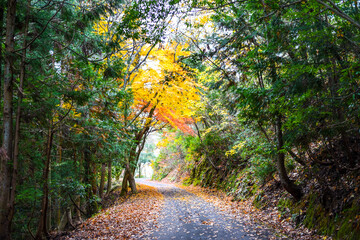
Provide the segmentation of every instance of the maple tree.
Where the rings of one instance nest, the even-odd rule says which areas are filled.
[[[134,97],[134,102],[131,108],[135,111],[131,114],[137,117],[133,124],[138,128],[134,136],[134,142],[129,151],[129,155],[125,166],[126,170],[123,182],[122,192],[124,195],[127,191],[128,181],[133,193],[137,191],[134,180],[134,173],[140,153],[142,150],[147,136],[150,132],[164,127],[164,124],[168,124],[190,134],[194,134],[193,130],[189,125],[192,121],[191,116],[194,109],[192,108],[194,104],[199,98],[199,91],[200,85],[196,84],[193,75],[193,71],[187,68],[178,61],[181,57],[189,55],[189,52],[185,51],[186,46],[171,44],[153,50],[148,54],[149,62],[138,71],[129,84]]]
[[[195,82],[194,76],[196,71],[185,66],[178,59],[182,57],[189,56],[190,52],[183,50],[188,46],[175,43],[165,46],[161,46],[156,50],[152,51],[149,57],[149,65],[140,70],[133,80],[132,89],[134,93],[134,105],[140,108],[149,103],[149,108],[156,105],[155,115],[157,119],[163,121],[188,133],[193,134],[192,129],[185,124],[190,119],[195,109],[193,106],[200,98],[199,97],[201,86]]]

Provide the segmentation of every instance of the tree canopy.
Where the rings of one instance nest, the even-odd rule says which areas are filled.
[[[190,174],[189,182],[201,179],[204,185],[210,185],[211,181],[237,175],[243,168],[254,181],[264,182],[276,175],[284,190],[297,201],[309,194],[304,175],[321,182],[321,189],[333,197],[335,191],[330,180],[321,180],[321,174],[334,173],[356,179],[360,166],[359,134],[360,18],[358,1],[323,0],[251,0],[247,1],[209,0],[180,1],[176,0],[114,1],[41,1],[7,0],[0,2],[0,70],[1,88],[0,209],[0,239],[47,238],[51,230],[62,230],[70,225],[75,225],[98,211],[102,200],[113,190],[115,178],[121,175],[121,194],[137,192],[134,176],[149,134],[159,130],[165,138],[159,158],[153,162],[157,177],[163,178],[179,164],[185,166],[182,170]],[[349,190],[347,194],[355,191],[356,184],[349,185],[345,178],[339,177],[341,183]],[[74,213],[72,218],[67,217],[70,210]]]

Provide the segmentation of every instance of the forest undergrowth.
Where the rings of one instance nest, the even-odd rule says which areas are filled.
[[[288,193],[284,191],[279,178],[277,174],[271,166],[263,165],[257,166],[255,170],[250,164],[238,165],[220,161],[216,162],[220,170],[215,170],[210,162],[205,160],[205,156],[190,161],[189,156],[199,156],[190,150],[179,147],[171,147],[161,150],[172,156],[184,156],[183,160],[178,158],[172,160],[164,158],[161,154],[157,161],[162,167],[158,165],[157,171],[154,176],[165,176],[162,181],[177,182],[184,185],[187,190],[203,197],[228,211],[247,213],[253,220],[269,226],[292,239],[358,239],[360,235],[360,222],[359,207],[360,201],[358,190],[360,179],[359,169],[351,169],[349,161],[354,161],[356,166],[359,162],[358,139],[352,139],[350,148],[352,148],[351,157],[347,156],[339,142],[334,142],[331,148],[323,145],[313,145],[311,158],[305,159],[309,167],[305,168],[296,162],[290,160],[286,167],[289,171],[289,176],[302,186],[303,196],[301,200],[296,200]],[[168,145],[184,144],[186,138],[179,136],[175,137],[184,141],[175,141]],[[183,154],[172,154],[170,149],[182,149]],[[217,199],[226,199],[226,204],[221,202]],[[166,160],[171,162],[166,165]]]

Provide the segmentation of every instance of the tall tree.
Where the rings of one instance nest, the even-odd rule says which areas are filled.
[[[6,19],[5,46],[4,60],[5,58],[3,89],[4,89],[3,114],[3,128],[2,143],[0,161],[0,192],[2,193],[0,197],[0,239],[8,239],[10,235],[12,215],[11,213],[13,205],[11,201],[11,178],[13,154],[12,144],[13,138],[12,134],[13,108],[13,84],[15,76],[14,56],[15,34],[15,25],[17,1],[15,0],[9,0],[7,3]]]

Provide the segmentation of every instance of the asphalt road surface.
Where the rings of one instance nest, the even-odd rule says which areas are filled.
[[[155,187],[164,195],[164,206],[161,212],[156,225],[154,225],[152,231],[141,239],[156,239],[160,240],[183,239],[222,239],[226,240],[241,239],[245,240],[264,239],[275,239],[270,231],[265,229],[263,226],[255,225],[237,218],[225,212],[221,211],[212,204],[195,195],[188,192],[173,185],[149,181],[142,179],[135,180],[139,183]]]

